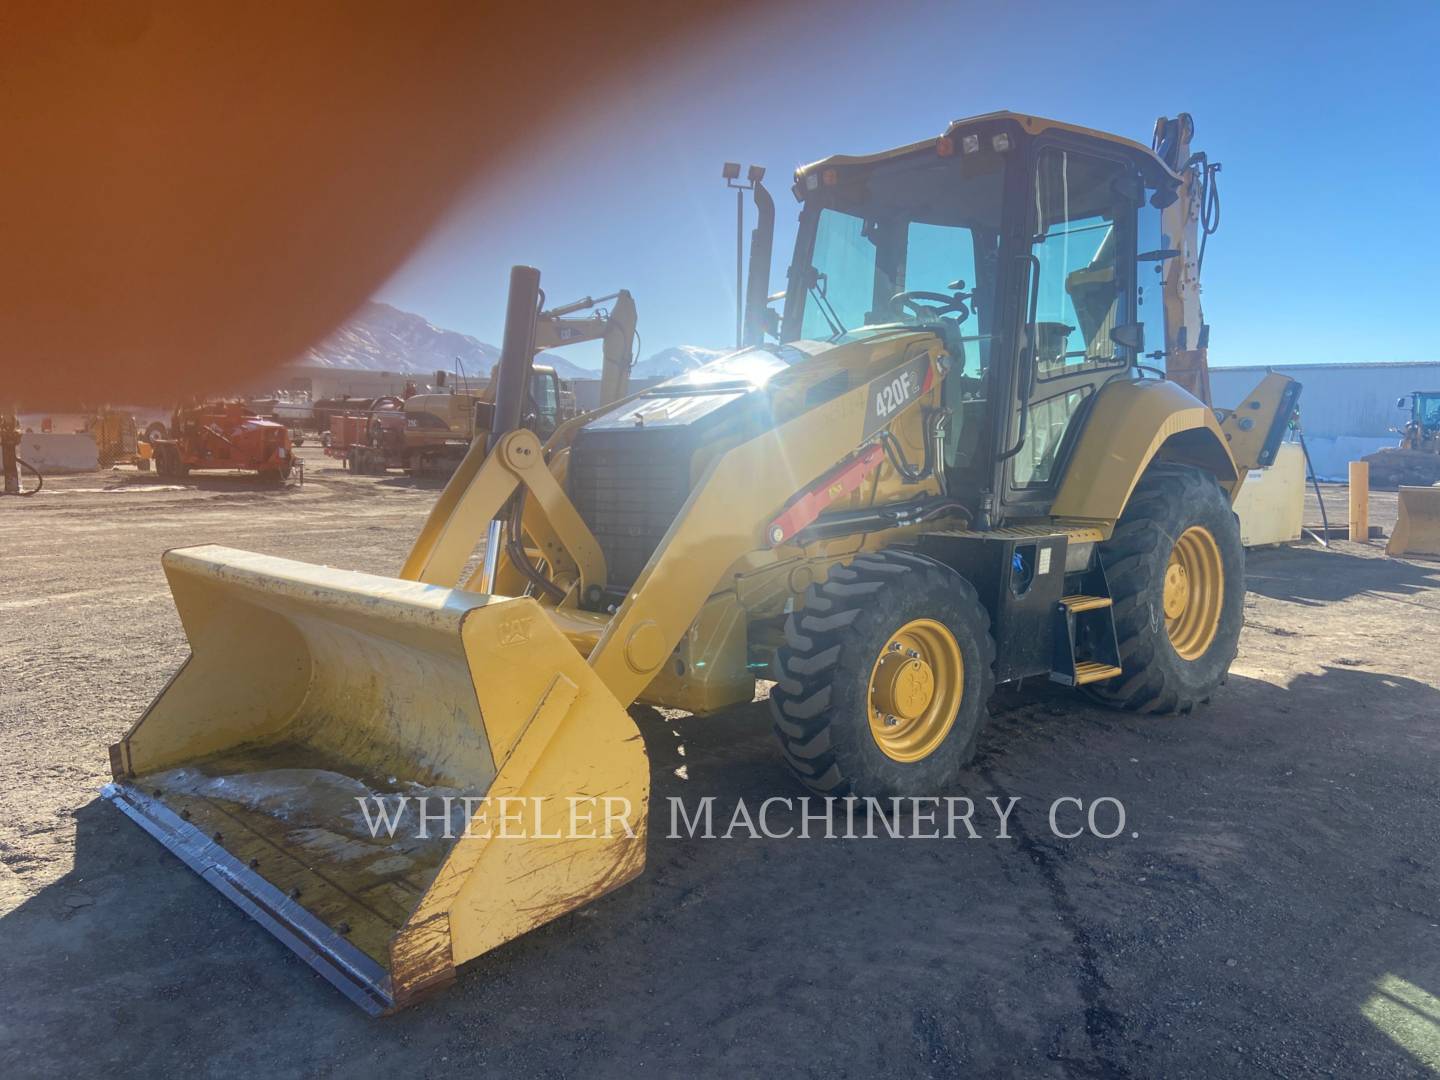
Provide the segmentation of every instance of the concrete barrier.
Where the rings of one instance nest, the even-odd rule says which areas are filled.
[[[20,457],[44,474],[50,474],[95,471],[98,467],[98,456],[96,444],[88,434],[24,433],[17,451]]]

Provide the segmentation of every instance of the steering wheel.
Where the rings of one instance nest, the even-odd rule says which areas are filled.
[[[936,320],[947,314],[955,314],[961,322],[969,317],[970,311],[966,303],[970,298],[970,294],[959,292],[951,294],[923,291],[909,291],[895,294],[888,303],[893,311],[902,317],[910,317],[922,322]]]

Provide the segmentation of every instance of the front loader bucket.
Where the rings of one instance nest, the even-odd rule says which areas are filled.
[[[1399,486],[1398,491],[1398,521],[1387,544],[1387,555],[1427,555],[1440,556],[1440,486],[1430,487]]]
[[[638,729],[605,685],[533,600],[483,595],[205,545],[169,552],[163,560],[192,655],[126,737],[110,748],[114,781],[104,795],[369,1012],[387,1012],[450,980],[457,966],[634,878],[643,868],[649,768]]]

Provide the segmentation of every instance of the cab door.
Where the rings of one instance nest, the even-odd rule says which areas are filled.
[[[1070,142],[1041,142],[1034,149],[1026,194],[1029,247],[1020,249],[1025,298],[1016,349],[1008,446],[1001,451],[1003,516],[1016,518],[1046,514],[1084,414],[1101,386],[1133,363],[1135,349],[1119,343],[1111,332],[1135,323],[1135,228],[1137,196],[1143,190],[1133,163]],[[1119,337],[1135,342],[1122,330]]]

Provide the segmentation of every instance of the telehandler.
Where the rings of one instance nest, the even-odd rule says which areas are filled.
[[[747,296],[747,348],[562,425],[543,444],[522,416],[540,297],[538,270],[513,269],[491,440],[467,453],[394,579],[213,546],[168,551],[163,562],[192,651],[188,661],[112,754],[110,799],[368,1011],[387,1012],[450,980],[459,965],[632,879],[644,868],[648,757],[628,706],[641,701],[703,714],[752,699],[758,677],[767,678],[780,750],[802,784],[823,796],[939,795],[959,783],[995,684],[1049,678],[1125,710],[1186,714],[1217,691],[1235,654],[1242,621],[1243,551],[1230,501],[1246,471],[1272,461],[1299,386],[1271,375],[1236,409],[1218,413],[1144,360],[1203,378],[1207,330],[1199,320],[1197,229],[1209,164],[1189,151],[1190,117],[1159,121],[1153,148],[1065,123],[1007,112],[954,122],[937,137],[879,154],[829,157],[794,174],[801,219],[780,317],[766,309],[773,204],[761,185]],[[423,794],[488,798],[464,812],[470,836],[370,829],[356,803]],[[497,829],[501,800],[523,800],[525,824]],[[627,827],[599,828],[618,804],[634,808]]]

